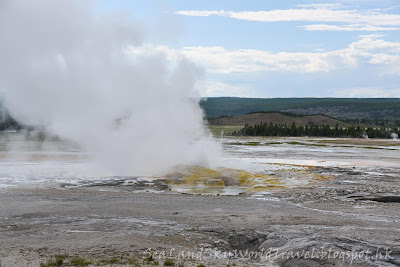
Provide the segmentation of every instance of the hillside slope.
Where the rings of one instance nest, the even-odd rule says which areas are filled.
[[[346,119],[400,119],[400,99],[398,98],[316,98],[274,98],[270,99],[260,98],[243,98],[221,97],[215,98],[208,98],[201,103],[207,117],[212,118],[223,116],[231,116],[248,114],[252,112],[269,111],[281,111],[307,115],[316,114],[322,114],[337,118]]]
[[[231,126],[242,126],[246,124],[253,125],[262,123],[266,123],[268,124],[272,122],[274,124],[291,125],[294,121],[297,126],[304,126],[312,122],[317,125],[327,125],[334,126],[337,124],[341,127],[347,127],[351,125],[349,124],[323,115],[303,116],[299,117],[295,116],[290,116],[285,114],[279,113],[252,113],[244,115],[227,117],[221,117],[208,120],[210,125]]]

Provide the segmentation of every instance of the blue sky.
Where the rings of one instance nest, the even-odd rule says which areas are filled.
[[[117,9],[131,15],[147,29],[146,49],[166,52],[172,59],[176,54],[183,55],[204,69],[204,79],[199,85],[204,96],[282,97],[400,97],[400,2],[391,0],[291,1],[208,1],[177,1],[98,0],[101,13]]]

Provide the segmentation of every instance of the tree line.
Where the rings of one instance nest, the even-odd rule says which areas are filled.
[[[366,128],[358,126],[340,127],[336,123],[335,127],[331,127],[328,125],[322,125],[308,124],[304,126],[297,126],[293,121],[293,124],[289,126],[285,124],[274,124],[271,122],[270,124],[262,123],[251,126],[247,124],[243,128],[238,131],[234,131],[231,135],[238,136],[277,136],[286,137],[290,136],[299,137],[303,136],[324,137],[335,137],[360,138],[364,137],[373,138],[393,138],[393,133],[398,135],[400,134],[400,130],[396,128],[384,128],[386,127],[374,128],[370,127]]]
[[[4,118],[0,118],[0,131],[11,130],[18,130],[22,129],[22,126],[14,119],[8,115],[4,116],[2,117]]]
[[[375,118],[376,119],[358,118],[352,119],[346,118],[337,118],[340,120],[348,123],[355,124],[370,124],[379,126],[392,127],[400,127],[400,119],[393,119],[381,118],[383,119]]]

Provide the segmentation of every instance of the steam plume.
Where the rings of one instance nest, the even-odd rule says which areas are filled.
[[[153,173],[177,164],[187,164],[206,165],[214,160],[207,155],[217,154],[218,148],[209,137],[203,125],[203,113],[199,106],[195,84],[202,72],[191,63],[182,58],[172,66],[163,53],[129,56],[126,51],[132,46],[140,47],[143,41],[143,30],[129,18],[122,18],[114,16],[101,16],[95,13],[94,2],[77,0],[1,0],[0,5],[0,86],[5,93],[5,102],[12,116],[24,124],[44,127],[52,133],[79,143],[82,147],[93,154],[97,163],[115,174],[126,174],[133,175]]]

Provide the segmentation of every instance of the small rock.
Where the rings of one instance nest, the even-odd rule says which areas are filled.
[[[209,232],[221,233],[225,231],[225,228],[224,228],[220,226],[203,226],[199,228],[200,231]]]

